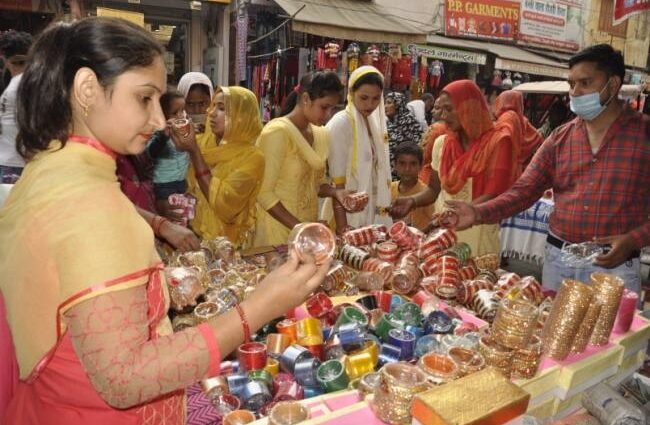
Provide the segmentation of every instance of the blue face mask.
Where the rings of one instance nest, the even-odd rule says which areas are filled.
[[[610,80],[609,79],[601,91],[579,96],[570,96],[570,109],[578,116],[587,121],[593,120],[597,117],[604,111],[615,95],[611,96],[604,104],[601,104],[600,97],[601,94],[608,85]]]

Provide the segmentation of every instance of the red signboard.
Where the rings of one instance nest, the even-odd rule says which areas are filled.
[[[644,12],[650,10],[650,0],[615,0],[614,5],[614,14],[613,19],[614,25],[617,25],[632,15]]]
[[[0,0],[0,9],[16,10],[25,11],[32,11],[33,9],[32,0]]]
[[[451,36],[458,36],[506,40],[513,40],[517,37],[520,15],[520,3],[502,0],[484,0],[480,1],[458,0],[445,0],[445,34]]]

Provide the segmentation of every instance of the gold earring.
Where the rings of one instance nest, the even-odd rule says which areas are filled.
[[[88,116],[89,106],[87,105],[86,104],[83,108],[83,114],[86,119]]]

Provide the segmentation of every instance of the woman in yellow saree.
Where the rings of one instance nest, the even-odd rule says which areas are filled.
[[[189,192],[197,198],[196,214],[192,224],[193,229],[202,239],[210,239],[219,236],[225,236],[238,247],[245,246],[250,239],[255,220],[255,204],[263,176],[265,162],[261,150],[254,145],[262,129],[256,97],[251,91],[241,87],[218,87],[209,108],[205,132],[195,137],[182,138],[175,134],[174,140],[178,148],[190,152],[191,166],[187,176]]]

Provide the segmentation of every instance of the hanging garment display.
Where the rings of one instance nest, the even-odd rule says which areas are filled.
[[[435,60],[429,64],[429,73],[430,77],[429,86],[432,88],[438,88],[441,78],[444,73],[444,66],[442,62],[438,60]]]
[[[339,44],[333,41],[329,41],[331,42],[326,43],[324,47],[324,52],[325,56],[324,61],[324,69],[336,71],[338,67],[338,60],[339,54],[341,49]]]
[[[392,82],[393,88],[399,90],[403,90],[407,89],[410,85],[412,79],[411,76],[411,59],[410,55],[406,55],[393,63],[393,69]]]
[[[367,51],[366,51],[372,61],[372,62],[376,62],[379,60],[380,54],[381,53],[378,47],[374,44],[373,44],[368,47]]]
[[[511,89],[513,86],[513,82],[511,78],[511,73],[510,71],[506,71],[505,73],[505,77],[502,81],[502,83],[501,87],[505,89]]]
[[[351,73],[359,67],[359,61],[360,49],[358,43],[351,43],[347,49],[348,72]]]
[[[493,74],[493,78],[491,84],[494,87],[501,87],[503,82],[501,74],[501,71],[497,70],[494,70]]]
[[[421,56],[419,61],[418,78],[418,92],[420,95],[426,92],[426,88],[428,71],[428,64],[426,56]]]

